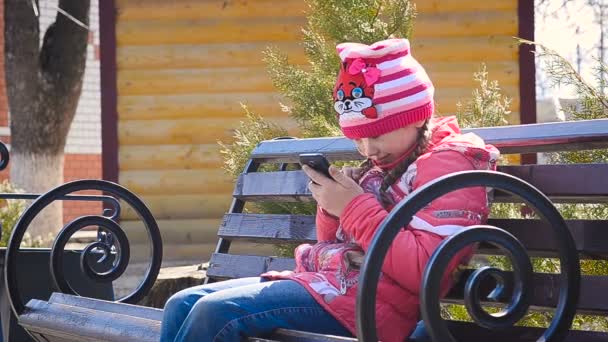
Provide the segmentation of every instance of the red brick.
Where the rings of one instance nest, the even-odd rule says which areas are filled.
[[[66,154],[64,165],[64,182],[81,179],[101,179],[101,155],[91,154]],[[83,215],[98,215],[102,213],[103,204],[100,202],[66,202],[64,204],[64,222],[68,222],[73,219]],[[79,194],[93,194],[100,195],[99,191],[89,191],[85,192],[79,192]]]

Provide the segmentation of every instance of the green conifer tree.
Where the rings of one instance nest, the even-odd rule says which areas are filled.
[[[415,16],[415,6],[408,0],[308,0],[307,26],[302,30],[304,51],[309,63],[303,67],[290,63],[286,54],[274,47],[270,47],[264,52],[268,71],[274,85],[285,96],[286,102],[279,104],[286,113],[297,122],[301,136],[306,137],[335,136],[339,133],[331,96],[332,90],[340,63],[334,47],[341,42],[356,42],[368,44],[391,37],[407,38],[411,36],[413,20]],[[235,177],[241,172],[252,149],[262,140],[272,137],[277,133],[283,134],[287,131],[267,122],[262,116],[247,111],[247,116],[242,126],[248,128],[235,131],[233,144],[221,144],[227,171]],[[252,127],[261,131],[253,132]]]

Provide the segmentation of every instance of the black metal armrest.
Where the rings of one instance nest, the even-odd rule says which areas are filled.
[[[4,271],[6,286],[13,311],[16,316],[23,314],[24,308],[17,282],[17,260],[21,243],[28,227],[36,216],[45,208],[56,200],[77,199],[82,196],[69,194],[76,192],[90,190],[100,191],[111,196],[84,196],[86,200],[105,200],[109,198],[115,209],[110,212],[105,211],[103,215],[82,216],[69,223],[60,231],[55,239],[51,252],[51,263],[50,268],[53,287],[66,294],[78,295],[65,278],[62,266],[63,251],[70,237],[80,229],[90,226],[98,226],[103,233],[98,240],[88,245],[82,252],[80,259],[80,268],[87,277],[98,282],[111,282],[120,277],[128,266],[130,250],[126,234],[116,221],[120,206],[118,199],[122,199],[136,211],[144,223],[150,238],[152,259],[144,279],[134,292],[116,301],[134,304],[143,298],[152,287],[159,273],[162,260],[162,241],[159,228],[149,209],[145,205],[141,199],[125,188],[112,182],[101,180],[79,180],[61,185],[50,191],[40,196],[34,195],[35,200],[22,215],[13,230],[7,248]],[[101,272],[90,265],[91,254],[99,255],[101,250],[105,257],[114,256],[110,270]]]
[[[536,188],[516,177],[499,172],[487,171],[464,171],[444,176],[416,190],[397,205],[380,226],[373,239],[363,264],[357,302],[357,328],[360,341],[377,341],[375,314],[375,305],[378,281],[385,256],[393,240],[400,230],[409,223],[418,211],[432,201],[452,191],[464,188],[482,186],[495,188],[519,197],[538,212],[539,216],[553,228],[561,265],[559,302],[553,320],[542,336],[542,340],[561,340],[566,336],[575,314],[581,280],[579,260],[574,241],[563,218],[549,199]],[[503,282],[503,271],[495,268],[485,267],[473,272],[467,281],[465,289],[465,304],[470,315],[478,325],[490,329],[501,329],[511,326],[523,317],[528,308],[533,270],[525,248],[514,236],[502,229],[486,225],[469,227],[445,239],[433,253],[424,272],[421,288],[421,314],[427,332],[433,341],[455,341],[440,314],[440,285],[444,270],[455,255],[465,247],[478,242],[488,242],[502,249],[512,262],[514,271],[514,282],[507,284]],[[496,278],[498,285],[496,292],[511,293],[511,301],[501,313],[490,315],[482,309],[478,295],[479,284],[486,277]]]

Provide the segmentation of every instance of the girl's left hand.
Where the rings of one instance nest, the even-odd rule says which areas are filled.
[[[302,169],[312,180],[308,185],[313,197],[321,207],[334,216],[340,217],[347,205],[357,196],[364,193],[363,189],[353,180],[333,166],[330,166],[329,172],[333,179],[328,178],[310,167],[304,165]]]

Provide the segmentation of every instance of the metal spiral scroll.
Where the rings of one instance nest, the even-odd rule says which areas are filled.
[[[367,342],[377,341],[375,314],[375,305],[378,281],[385,256],[394,238],[412,219],[413,215],[432,201],[454,190],[471,187],[484,186],[502,190],[519,197],[536,210],[540,217],[550,224],[554,232],[561,266],[559,299],[554,317],[550,325],[538,341],[559,341],[564,339],[575,315],[580,286],[580,271],[579,260],[574,241],[562,217],[549,199],[536,188],[522,180],[504,173],[489,171],[464,171],[444,176],[416,190],[394,208],[376,232],[362,268],[357,301],[357,328],[359,340]],[[465,286],[465,304],[469,313],[478,324],[489,329],[500,329],[509,327],[523,317],[529,306],[532,277],[532,268],[524,247],[514,236],[502,229],[489,226],[472,226],[457,233],[443,241],[432,255],[425,270],[421,288],[421,314],[428,333],[435,342],[455,341],[440,314],[440,293],[441,279],[448,264],[461,249],[475,242],[488,242],[502,249],[512,262],[514,270],[514,279],[511,284],[507,283],[502,271],[489,267],[480,268],[470,276]],[[493,277],[499,284],[490,296],[496,298],[505,293],[512,293],[511,302],[501,313],[492,315],[485,312],[481,306],[478,291],[481,281],[487,277]]]
[[[9,153],[8,149],[4,143],[2,142],[0,142],[0,171],[4,170],[8,165],[9,161]]]
[[[152,261],[141,284],[134,292],[118,301],[133,304],[142,299],[152,287],[158,275],[162,259],[162,244],[160,232],[156,222],[150,211],[138,197],[124,187],[111,182],[100,180],[78,180],[59,186],[36,199],[20,218],[13,231],[8,244],[4,269],[7,289],[13,312],[18,316],[24,311],[24,305],[21,298],[17,281],[17,259],[19,252],[19,248],[26,230],[37,214],[54,201],[63,198],[70,193],[86,190],[98,190],[124,200],[129,205],[134,208],[145,225],[152,244]],[[80,263],[82,271],[91,279],[101,282],[110,282],[120,277],[127,267],[129,260],[129,244],[126,235],[119,225],[109,217],[101,216],[83,216],[67,224],[59,233],[54,242],[51,252],[51,277],[54,283],[54,287],[64,293],[78,295],[65,279],[62,266],[63,250],[70,237],[77,231],[88,226],[99,226],[102,232],[99,236],[104,238],[90,244],[82,251]],[[110,270],[102,273],[97,272],[88,263],[88,256],[95,250],[102,250],[106,259],[111,253],[115,256]]]

